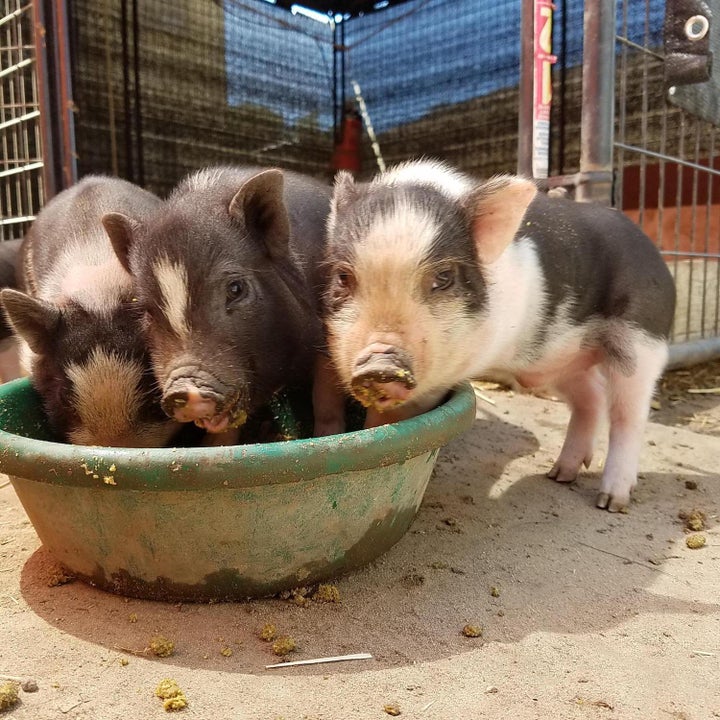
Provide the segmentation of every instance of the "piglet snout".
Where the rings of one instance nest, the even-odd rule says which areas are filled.
[[[357,359],[351,380],[351,390],[357,400],[367,407],[372,407],[382,412],[401,404],[407,400],[417,383],[413,374],[411,358],[405,351],[394,346],[375,343],[364,350]]]
[[[217,411],[217,405],[215,400],[202,395],[197,387],[187,386],[176,389],[164,395],[162,399],[162,408],[168,416],[180,422],[190,422],[215,415]]]

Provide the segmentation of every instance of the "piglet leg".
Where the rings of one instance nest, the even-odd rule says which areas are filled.
[[[206,433],[203,438],[201,443],[203,447],[218,447],[238,444],[240,436],[240,428],[231,428],[221,433]]]
[[[615,366],[610,366],[607,371],[610,426],[608,452],[596,505],[612,512],[622,511],[629,504],[631,491],[636,486],[640,452],[651,399],[655,385],[667,361],[667,345],[663,342],[644,339],[635,343],[635,363],[630,374]]]
[[[582,465],[589,467],[593,455],[595,439],[599,422],[603,415],[606,406],[604,380],[597,366],[573,374],[555,384],[555,388],[568,404],[571,410],[571,417],[563,446],[557,461],[547,475],[559,482],[575,482]]]
[[[346,394],[343,389],[337,372],[331,359],[322,353],[318,353],[315,359],[312,397],[314,420],[314,437],[320,437],[343,433],[345,429],[345,418],[344,414]]]

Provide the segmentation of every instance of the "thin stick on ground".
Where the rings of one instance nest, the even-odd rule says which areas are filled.
[[[354,654],[339,656],[332,656],[328,657],[294,661],[278,663],[264,666],[267,669],[294,666],[318,664],[343,661],[360,660],[372,659],[372,655],[368,653],[357,653],[359,654]]]

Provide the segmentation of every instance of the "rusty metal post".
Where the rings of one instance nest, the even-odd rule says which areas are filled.
[[[616,0],[585,0],[584,13],[584,39],[582,87],[581,142],[580,169],[576,199],[584,201],[595,201],[608,205],[612,204],[613,150],[615,71],[615,26]]]
[[[72,91],[68,6],[67,0],[52,0],[54,27],[56,47],[55,54],[58,91],[58,115],[61,161],[61,180],[63,189],[69,187],[77,181],[77,156],[75,139],[74,106]]]
[[[518,122],[518,148],[517,173],[532,178],[533,131],[533,110],[534,52],[534,0],[522,0],[521,11],[520,68]]]
[[[39,102],[43,166],[43,179],[45,190],[45,202],[57,193],[75,183],[77,179],[77,170],[72,92],[67,4],[66,0],[36,0],[32,3],[36,52],[36,67],[39,92]]]
[[[35,50],[35,69],[38,87],[38,102],[40,114],[40,132],[41,150],[40,154],[43,162],[42,174],[45,202],[57,193],[56,178],[53,159],[55,155],[53,141],[52,122],[53,112],[49,81],[47,33],[43,5],[37,0],[32,3]]]

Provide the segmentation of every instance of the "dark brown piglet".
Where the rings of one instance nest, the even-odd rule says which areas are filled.
[[[166,201],[144,222],[129,214],[112,213],[103,219],[120,260],[133,276],[142,309],[154,370],[162,392],[162,405],[168,416],[180,422],[193,422],[212,434],[209,444],[232,444],[249,414],[269,402],[275,392],[287,385],[311,383],[316,359],[322,377],[322,325],[318,316],[319,297],[323,283],[322,265],[330,188],[312,178],[272,168],[220,167],[200,171],[183,180]],[[334,427],[335,418],[322,416],[326,427]]]

